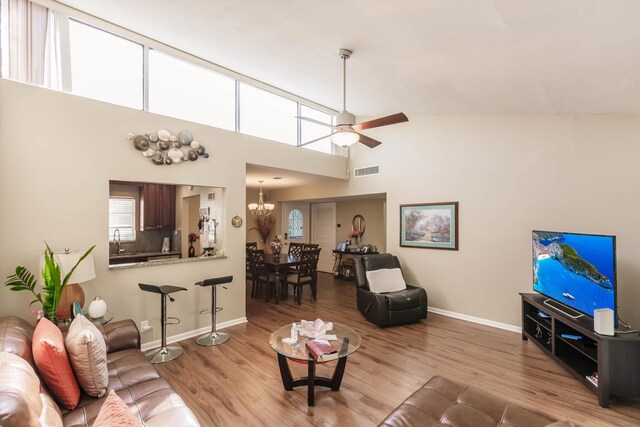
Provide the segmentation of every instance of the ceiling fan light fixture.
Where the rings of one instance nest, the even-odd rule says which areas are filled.
[[[331,142],[341,147],[348,147],[358,142],[360,138],[358,134],[354,132],[347,130],[341,130],[331,136]]]

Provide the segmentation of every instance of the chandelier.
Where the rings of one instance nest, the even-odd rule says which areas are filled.
[[[260,216],[266,216],[270,214],[274,209],[275,205],[271,203],[264,203],[263,196],[262,185],[263,181],[261,180],[259,181],[260,185],[258,203],[252,203],[247,206],[253,215]]]

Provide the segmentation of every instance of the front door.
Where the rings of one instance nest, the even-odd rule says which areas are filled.
[[[282,214],[283,252],[288,252],[290,242],[303,243],[309,243],[309,203],[300,203],[284,202],[282,205]]]
[[[318,244],[321,249],[318,265],[318,270],[325,272],[332,272],[334,263],[332,250],[336,247],[336,203],[318,203],[312,205],[312,242]]]

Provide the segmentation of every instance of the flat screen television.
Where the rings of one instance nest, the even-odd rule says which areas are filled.
[[[541,231],[533,230],[532,235],[533,259],[533,289],[555,301],[544,302],[575,318],[582,314],[593,316],[595,309],[609,308],[614,311],[614,320],[616,309],[616,236],[596,235],[560,232]],[[556,301],[577,311],[566,310],[554,303]]]

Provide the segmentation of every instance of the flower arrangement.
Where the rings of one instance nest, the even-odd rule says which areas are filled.
[[[268,237],[276,223],[275,217],[270,216],[255,216],[255,227],[253,227],[249,230],[257,230],[261,238],[262,242],[266,244]]]
[[[189,232],[188,239],[189,243],[192,244],[196,242],[200,237],[197,233],[193,232],[191,232],[190,234]]]
[[[362,232],[354,230],[348,233],[348,235],[349,238],[357,238],[361,237],[362,233]]]

